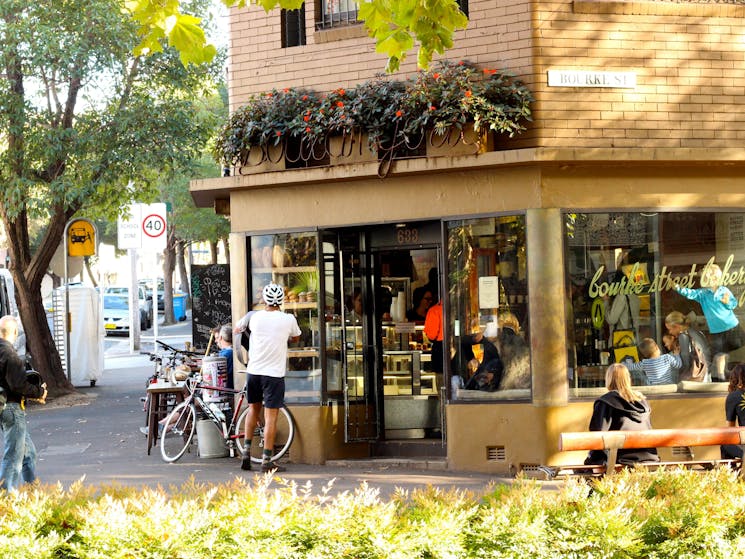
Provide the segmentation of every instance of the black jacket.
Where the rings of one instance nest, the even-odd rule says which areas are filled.
[[[23,398],[41,398],[44,390],[41,386],[30,383],[27,378],[25,364],[12,345],[6,340],[0,338],[0,385],[5,390],[8,402],[21,402]]]
[[[626,400],[616,391],[610,391],[595,401],[593,414],[589,426],[589,431],[632,431],[652,429],[650,418],[651,410],[646,400],[631,402]],[[644,448],[642,449],[622,449],[618,451],[618,462],[624,464],[646,461],[659,461],[659,457],[655,448]],[[589,464],[603,464],[608,460],[605,451],[591,451],[584,463]]]

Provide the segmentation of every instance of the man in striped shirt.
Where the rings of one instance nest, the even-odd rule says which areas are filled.
[[[662,354],[659,347],[653,338],[644,338],[639,345],[639,350],[642,357],[642,362],[636,362],[626,363],[628,369],[632,372],[643,372],[649,385],[672,384],[677,383],[677,370],[682,367],[682,361],[679,354],[680,349],[675,349],[673,353]]]

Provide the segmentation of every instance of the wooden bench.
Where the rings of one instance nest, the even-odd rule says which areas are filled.
[[[706,460],[695,460],[691,448],[703,446],[738,445],[745,449],[745,427],[723,427],[719,428],[674,429],[658,429],[635,431],[606,431],[572,432],[561,433],[559,440],[559,451],[579,451],[604,450],[608,456],[607,465],[576,465],[542,466],[536,468],[545,480],[563,476],[573,476],[596,477],[612,474],[627,466],[617,462],[618,451],[622,449],[657,448],[683,447],[687,449],[687,460],[664,462],[637,462],[633,466],[651,469],[680,466],[693,469],[710,470],[719,465],[741,466],[741,460],[720,459]],[[740,467],[740,475],[745,477],[744,469]]]

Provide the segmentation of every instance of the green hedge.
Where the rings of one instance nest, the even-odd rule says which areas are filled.
[[[508,485],[494,485],[485,495],[430,489],[399,493],[384,501],[375,489],[362,484],[356,491],[337,494],[332,487],[318,489],[259,478],[252,484],[238,480],[218,486],[192,484],[164,489],[147,489],[115,486],[93,487],[77,483],[67,489],[60,486],[39,487],[0,497],[0,558],[110,558],[288,558],[348,559],[471,558],[730,558],[745,551],[745,487],[731,470],[721,469],[702,474],[688,471],[628,472],[589,484],[573,479],[555,489],[521,478]]]

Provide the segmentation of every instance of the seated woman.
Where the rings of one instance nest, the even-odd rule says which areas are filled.
[[[745,364],[740,363],[735,366],[730,374],[730,379],[728,389],[728,395],[725,401],[725,410],[727,426],[731,427],[740,426],[745,426]],[[743,451],[741,445],[722,445],[720,449],[721,459],[734,459],[743,457]]]
[[[626,366],[615,362],[609,366],[606,372],[606,389],[609,391],[594,402],[593,414],[589,426],[589,431],[634,431],[652,429],[650,418],[651,409],[644,396],[632,389],[630,373]],[[622,449],[618,451],[618,462],[627,465],[639,462],[659,462],[659,457],[655,448],[643,448],[641,449]],[[599,450],[591,450],[584,463],[589,465],[594,464],[604,464],[608,461],[605,451]]]
[[[500,313],[498,320],[499,326],[499,333],[495,341],[496,347],[504,365],[504,374],[499,389],[503,390],[512,389],[526,389],[531,387],[530,354],[529,348],[520,330],[520,325],[516,316],[512,312]]]

